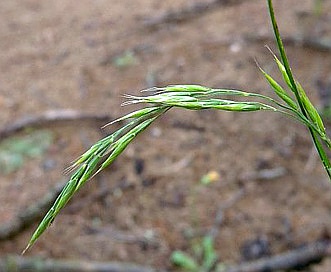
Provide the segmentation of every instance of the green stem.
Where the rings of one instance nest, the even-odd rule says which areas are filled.
[[[325,169],[329,177],[329,178],[331,182],[331,165],[328,157],[316,133],[316,132],[309,128],[314,144],[317,150],[322,162]]]
[[[282,40],[279,31],[278,26],[276,21],[273,7],[272,0],[268,0],[269,12],[278,48],[287,74],[292,88],[291,88],[294,93],[299,105],[301,111],[305,118],[309,119],[305,108],[301,100],[294,78],[287,58]],[[310,127],[308,127],[310,133],[313,141],[321,160],[331,182],[331,164],[322,144],[319,139],[318,134]]]
[[[277,44],[286,72],[288,76],[293,89],[293,91],[298,101],[301,110],[305,110],[304,109],[301,99],[300,99],[298,90],[291,70],[288,59],[287,58],[282,40],[279,31],[278,26],[276,21],[273,7],[272,0],[268,0],[268,2],[269,12],[272,24],[273,29]]]

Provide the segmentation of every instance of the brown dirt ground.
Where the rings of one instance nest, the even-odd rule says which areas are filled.
[[[29,252],[28,256],[106,261],[127,261],[155,267],[172,269],[168,256],[177,248],[191,253],[191,241],[184,233],[206,231],[212,226],[219,206],[237,193],[241,187],[248,186],[247,194],[224,212],[224,219],[216,239],[216,248],[221,260],[227,263],[242,261],[241,248],[245,242],[262,237],[268,240],[270,253],[275,254],[317,239],[331,228],[331,186],[316,156],[311,160],[312,145],[306,129],[297,123],[275,113],[226,113],[214,111],[197,112],[171,110],[131,145],[110,169],[96,178],[76,195],[68,206],[58,217],[52,227]],[[167,24],[158,29],[150,30],[143,27],[144,20],[191,5],[193,1],[151,0],[129,1],[75,1],[1,0],[0,5],[0,100],[1,110],[0,123],[3,127],[20,118],[58,109],[73,109],[88,113],[109,113],[115,118],[132,109],[120,107],[123,93],[136,93],[141,89],[155,85],[161,86],[178,83],[190,83],[268,92],[268,87],[255,65],[253,58],[257,58],[260,64],[271,73],[276,74],[277,70],[263,42],[246,42],[243,37],[271,33],[265,1],[243,1],[239,4],[217,9],[180,24]],[[43,158],[31,160],[18,172],[0,177],[0,223],[9,220],[28,205],[37,201],[53,186],[64,178],[62,170],[89,146],[102,136],[97,126],[71,124],[70,126],[49,126],[56,136],[54,144]],[[288,46],[288,54],[297,77],[306,88],[314,102],[320,103],[314,82],[318,79],[327,80],[331,69],[331,53],[295,46]],[[275,5],[283,36],[302,35],[303,31],[317,31],[326,26],[317,21],[318,29],[307,30],[296,20],[298,11],[312,12],[313,1],[277,0]],[[0,243],[0,255],[20,253],[34,229],[30,228],[13,240]],[[280,168],[286,168],[286,174],[271,180],[258,180],[251,174],[264,169]],[[133,184],[129,189],[117,190],[101,200],[90,202],[88,196],[96,194],[108,186],[115,187],[123,183]],[[127,67],[115,66],[113,59],[129,50],[133,51],[136,61]],[[220,173],[220,179],[208,186],[199,185],[200,178],[211,170]],[[327,20],[331,15],[330,4],[326,0],[323,15]],[[140,162],[144,162],[142,172],[138,174],[135,169]],[[141,240],[148,235],[152,242],[142,245]],[[317,35],[330,35],[330,29],[325,29]],[[51,161],[54,167],[44,167],[45,161]],[[275,48],[271,39],[267,44]]]

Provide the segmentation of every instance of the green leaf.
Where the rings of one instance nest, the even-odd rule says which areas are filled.
[[[199,266],[198,265],[192,257],[181,251],[174,251],[171,256],[171,262],[176,265],[188,271],[193,271],[191,272],[198,271]]]
[[[202,243],[204,255],[203,263],[202,267],[207,271],[208,271],[214,266],[217,259],[217,255],[214,248],[214,241],[212,236],[208,235],[204,237]]]

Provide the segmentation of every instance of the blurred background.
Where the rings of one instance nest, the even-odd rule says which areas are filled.
[[[254,57],[267,72],[280,79],[277,68],[265,45],[276,51],[265,1],[233,0],[202,0],[78,1],[1,0],[0,5],[0,171],[0,261],[7,256],[20,254],[54,196],[69,177],[63,174],[64,169],[90,146],[118,126],[100,129],[102,125],[134,109],[132,106],[120,107],[125,93],[138,94],[140,89],[171,84],[200,84],[212,87],[231,88],[274,96],[255,64]],[[199,264],[203,258],[197,249],[202,238],[210,234],[213,238],[218,263],[232,265],[261,258],[266,258],[330,237],[331,186],[313,147],[307,130],[297,122],[275,113],[227,113],[215,111],[195,111],[171,110],[134,141],[112,166],[95,178],[77,193],[48,230],[24,258],[31,257],[99,262],[123,262],[172,271],[178,271],[169,258],[176,249],[192,256]],[[294,74],[323,114],[326,126],[330,128],[331,64],[331,0],[278,0],[274,3],[277,18]],[[309,271],[331,271],[331,259],[324,258]]]

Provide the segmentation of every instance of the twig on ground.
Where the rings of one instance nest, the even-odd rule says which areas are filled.
[[[67,182],[60,182],[43,197],[40,201],[33,204],[26,209],[21,212],[12,220],[0,226],[0,241],[8,240],[14,237],[23,231],[34,223],[42,218],[63,188]]]
[[[220,227],[223,223],[224,217],[224,212],[232,207],[242,198],[247,194],[248,189],[247,187],[243,187],[239,189],[231,196],[231,197],[220,204],[216,212],[213,224],[211,227],[207,228],[201,228],[193,230],[192,229],[189,233],[185,233],[187,239],[188,238],[210,236],[214,239],[215,239],[219,232]]]
[[[218,7],[234,5],[242,2],[242,0],[212,0],[207,2],[201,2],[195,3],[187,7],[181,9],[177,11],[169,11],[159,16],[151,18],[145,20],[143,25],[149,29],[156,29],[160,27],[165,24],[173,24],[185,22],[189,20],[197,17],[197,15],[201,16],[207,12],[211,11]]]
[[[245,195],[246,191],[247,190],[243,187],[244,188],[239,189],[233,196],[219,206],[218,210],[215,217],[214,223],[209,232],[209,235],[213,237],[215,240],[215,238],[217,235],[218,234],[220,225],[223,223],[224,216],[224,212],[225,210],[230,208],[236,203]]]
[[[223,271],[228,272],[263,272],[268,271],[268,272],[284,270],[292,270],[298,268],[303,268],[308,266],[313,263],[320,261],[324,258],[331,255],[331,242],[328,240],[324,240],[322,241],[318,241],[288,252],[270,257],[263,258],[256,261],[241,264],[237,266],[228,267]]]
[[[158,270],[134,264],[114,262],[90,262],[79,260],[74,261],[62,260],[58,260],[35,258],[26,258],[18,256],[8,256],[10,257],[0,258],[0,271],[5,272],[13,271],[20,272],[22,271],[27,272],[41,271],[48,272],[60,272],[64,271],[69,272],[160,272],[163,270]]]
[[[111,116],[107,115],[88,114],[71,110],[57,110],[53,111],[47,111],[37,116],[31,116],[25,117],[16,121],[12,123],[6,127],[0,130],[0,140],[10,136],[27,128],[32,127],[37,127],[46,126],[50,124],[63,122],[74,121],[89,121],[100,122],[105,123],[111,120]]]
[[[47,126],[54,123],[78,121],[90,121],[106,123],[112,119],[109,115],[103,115],[87,114],[71,110],[57,110],[55,111],[48,111],[38,116],[32,116],[23,118],[0,130],[0,140],[10,136],[23,130],[30,127],[36,127]],[[25,210],[21,211],[14,219],[0,226],[0,241],[8,240],[19,234],[34,223],[42,218],[63,188],[66,182],[61,182],[50,190],[48,194],[38,202],[30,206]]]
[[[155,232],[149,232],[143,229],[143,233],[135,234],[129,233],[131,232],[117,230],[113,229],[110,227],[100,227],[88,226],[87,229],[90,233],[95,234],[99,234],[106,235],[110,239],[126,244],[136,244],[140,246],[140,248],[146,249],[151,248],[156,249],[160,247],[160,242],[154,233]]]
[[[66,183],[67,182],[60,182],[45,195],[41,200],[30,206],[26,209],[18,213],[16,217],[10,221],[0,226],[0,241],[4,241],[13,238],[17,235],[21,233],[26,229],[31,226],[34,222],[39,221],[48,210],[58,195],[62,190]],[[87,196],[88,198],[73,204],[68,207],[68,212],[72,213],[77,210],[81,208],[82,205],[87,205],[90,203],[104,199],[107,195],[116,193],[119,190],[126,190],[132,188],[133,185],[129,183],[124,183],[122,182],[112,188],[106,187],[99,191],[95,194]]]
[[[234,45],[243,45],[249,43],[265,43],[265,44],[273,42],[273,36],[268,35],[254,34],[248,34],[245,36],[237,39],[233,39],[233,37],[226,37],[221,39],[215,40],[209,40],[202,43],[208,48],[212,48],[221,46],[230,47]],[[301,37],[293,35],[292,36],[284,37],[282,40],[285,45],[294,46],[298,46],[315,50],[322,51],[331,51],[331,39],[323,38],[314,38],[314,39],[306,37]]]
[[[308,37],[302,37],[295,35],[290,35],[292,36],[283,37],[282,39],[284,44],[287,45],[296,45],[322,51],[331,51],[331,39],[321,37],[317,38],[316,37],[312,38]],[[273,36],[267,35],[257,35],[251,34],[253,35],[246,36],[245,40],[249,41],[260,42],[265,42],[272,41],[274,40]]]
[[[166,272],[163,270],[150,268],[133,264],[113,262],[90,262],[79,260],[75,261],[34,258],[26,258],[18,256],[8,256],[0,259],[0,271],[13,271],[13,267],[18,272],[22,271],[29,272],[40,270],[46,272],[50,271],[55,272],[61,271],[74,272],[147,272]],[[297,249],[292,250],[286,253],[277,255],[251,262],[226,267],[221,271],[228,272],[254,272],[288,270],[307,267],[311,264],[319,261],[326,257],[331,255],[331,242],[327,240],[312,243]]]
[[[284,176],[288,173],[287,172],[286,168],[282,167],[276,167],[274,168],[258,170],[242,174],[239,178],[241,182],[244,182],[252,180],[271,180],[283,177]]]
[[[108,186],[104,186],[94,194],[88,194],[87,197],[82,200],[72,204],[67,208],[67,212],[71,213],[75,213],[77,210],[81,210],[82,206],[88,206],[93,203],[97,202],[101,202],[109,195],[121,194],[123,191],[128,190],[134,188],[135,185],[131,183],[124,181],[125,182],[120,182],[114,186],[112,187]],[[102,182],[98,182],[99,184]]]

